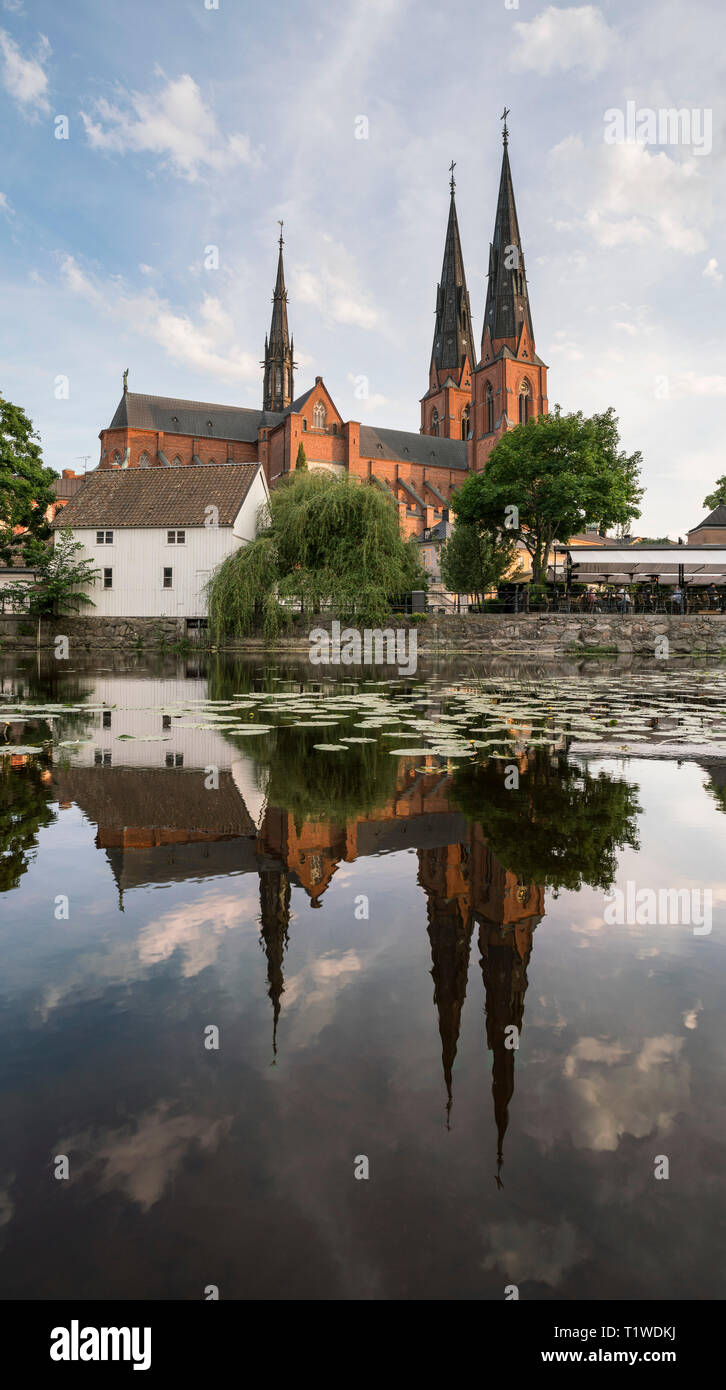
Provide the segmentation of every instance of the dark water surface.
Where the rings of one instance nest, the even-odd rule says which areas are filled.
[[[7,1298],[201,1298],[211,1284],[226,1298],[502,1298],[513,1283],[525,1299],[724,1298],[724,924],[726,913],[726,679],[719,672],[567,675],[479,680],[470,671],[385,683],[326,680],[268,663],[205,667],[183,661],[157,671],[5,671],[0,693],[0,767],[0,1293]],[[697,935],[688,920],[605,925],[605,891],[628,885],[712,893],[712,932]],[[60,1155],[68,1157],[69,1179],[55,1177]],[[219,1048],[204,1046],[211,1025],[219,1030]]]

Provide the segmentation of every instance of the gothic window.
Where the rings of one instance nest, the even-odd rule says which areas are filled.
[[[214,464],[215,466],[215,461],[212,457],[208,459],[208,464],[213,466]]]
[[[491,384],[487,381],[485,392],[486,420],[486,433],[492,433],[494,430],[494,402]]]
[[[181,466],[182,462],[180,457],[178,456],[179,455],[175,456],[172,462],[173,462],[173,466]]]
[[[531,395],[529,383],[525,377],[521,384],[519,394],[519,424],[526,424],[530,416],[531,410]]]
[[[307,420],[306,418],[303,418],[302,427],[303,425],[303,431],[307,431],[308,427]]]
[[[120,466],[121,462],[121,456],[119,452],[115,451],[113,458],[113,466]]]
[[[322,401],[317,401],[314,407],[313,414],[313,427],[321,430],[325,428],[326,416],[327,412],[325,406]]]
[[[469,426],[470,412],[468,404],[462,412],[461,423],[461,440],[468,440],[469,436]]]
[[[280,367],[277,367],[275,371],[275,391],[279,396],[282,392],[282,371]]]
[[[139,462],[139,467],[144,468],[148,468],[150,465],[150,461],[148,453],[145,451],[140,455]]]
[[[439,415],[438,410],[434,408],[432,415],[432,435],[439,435]]]
[[[337,423],[334,422],[332,426],[332,433],[337,435],[338,429]]]
[[[207,428],[210,433],[213,432],[213,423],[211,419],[210,418],[207,422]]]

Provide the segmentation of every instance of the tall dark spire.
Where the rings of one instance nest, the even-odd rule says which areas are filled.
[[[289,335],[287,312],[287,295],[284,276],[282,222],[280,222],[279,252],[270,333],[265,343],[263,410],[279,412],[287,408],[293,400],[294,344]]]
[[[501,340],[513,340],[517,344],[524,324],[533,343],[534,339],[523,254],[517,216],[508,151],[509,136],[505,118],[509,113],[505,107],[504,115],[502,164],[493,240],[490,245],[489,274],[482,340],[483,344],[488,328],[495,353],[501,344]]]
[[[453,172],[455,165],[453,161],[450,167],[450,204],[441,279],[437,289],[436,320],[432,352],[432,369],[439,373],[450,373],[458,382],[467,357],[471,371],[477,363],[471,321],[471,314],[463,261],[455,202],[455,183]]]

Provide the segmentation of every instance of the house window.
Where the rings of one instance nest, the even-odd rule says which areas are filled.
[[[492,433],[494,430],[494,406],[493,393],[491,385],[488,381],[485,390],[486,422],[486,433]]]
[[[113,530],[98,530],[96,533],[96,543],[99,545],[105,544],[109,545],[113,543],[114,535]]]
[[[111,710],[104,710],[102,713],[102,727],[105,729],[111,729]]]
[[[185,530],[167,530],[167,543],[180,545],[185,544]]]
[[[162,730],[170,730],[172,726],[171,716],[167,715],[162,715]]]
[[[326,409],[322,401],[318,401],[315,405],[313,412],[313,426],[317,429],[324,429],[326,421]]]
[[[172,589],[173,571],[171,567],[164,567],[163,572],[163,589]]]
[[[94,764],[97,766],[112,766],[112,755],[110,751],[106,750],[96,749],[94,752]]]
[[[104,589],[112,589],[113,585],[113,569],[109,567],[103,569],[103,585]]]
[[[432,434],[438,436],[439,432],[439,414],[437,409],[434,409],[432,415]]]
[[[519,424],[526,424],[530,416],[531,403],[531,399],[529,382],[526,379],[521,383],[519,395]]]
[[[139,462],[139,467],[144,468],[150,467],[150,461],[148,453],[145,451],[140,455]]]
[[[183,766],[183,753],[167,753],[165,756],[165,763],[167,768],[179,767]]]

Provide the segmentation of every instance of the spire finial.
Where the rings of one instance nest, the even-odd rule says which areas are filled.
[[[128,391],[128,382],[129,370],[128,368],[123,371],[123,392],[125,395]]]
[[[283,239],[282,230],[284,223],[282,220],[278,220],[281,230],[279,240],[279,244],[281,248],[284,244]]]
[[[454,170],[456,166],[456,162],[452,160],[449,170],[451,176],[450,179],[450,189],[453,196],[455,185]]]
[[[507,117],[510,113],[510,109],[505,107],[500,118],[504,123],[503,128],[503,143],[506,147],[508,143],[508,136]]]

